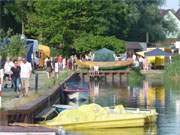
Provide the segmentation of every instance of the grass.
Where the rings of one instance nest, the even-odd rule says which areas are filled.
[[[143,79],[144,79],[144,75],[141,73],[139,69],[132,69],[128,75],[128,81],[130,86],[139,86]]]
[[[173,59],[172,63],[171,63],[167,65],[166,65],[165,69],[165,73],[164,74],[165,78],[168,78],[175,81],[180,79],[180,55],[177,55],[172,58]]]

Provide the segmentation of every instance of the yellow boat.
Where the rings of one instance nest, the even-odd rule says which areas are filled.
[[[145,117],[145,124],[151,123],[155,123],[157,119],[158,114],[155,109],[148,109],[150,110],[146,109],[132,108],[125,108],[121,105],[116,105],[118,106],[115,106],[113,110],[116,112],[130,114],[143,114]]]
[[[98,129],[94,130],[90,129],[84,130],[80,130],[76,131],[72,130],[72,132],[74,132],[78,134],[79,133],[83,135],[148,135],[146,134],[151,135],[157,135],[157,129],[156,125],[151,125],[153,126],[149,126],[145,128],[143,127],[137,127],[133,128],[135,127],[127,128],[116,128],[102,129]]]
[[[90,68],[95,66],[99,66],[99,69],[109,69],[111,70],[116,69],[120,69],[128,67],[128,66],[133,64],[133,60],[131,59],[129,59],[125,61],[120,61],[104,62],[100,62],[90,61],[86,61],[76,60],[76,64],[77,64],[79,68]]]
[[[50,127],[57,127],[55,128],[62,127],[66,129],[66,130],[70,130],[89,129],[95,129],[114,128],[133,127],[143,127],[146,122],[147,119],[149,123],[155,120],[156,119],[149,119],[151,115],[150,113],[140,112],[140,110],[135,110],[137,111],[130,110],[126,111],[122,106],[117,106],[112,109],[108,107],[102,107],[96,104],[90,104],[88,105],[83,105],[76,109],[69,110],[69,109],[62,112],[56,117],[54,119],[42,122],[41,121],[41,125],[47,126]],[[154,114],[156,114],[155,111]]]

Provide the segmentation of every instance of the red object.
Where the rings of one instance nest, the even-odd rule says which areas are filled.
[[[0,91],[0,98],[2,95],[2,91]]]

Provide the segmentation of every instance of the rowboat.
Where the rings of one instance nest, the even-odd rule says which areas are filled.
[[[137,110],[127,110],[122,107],[122,105],[116,106],[114,108],[104,107],[99,106],[101,105],[94,104],[90,104],[88,105],[83,105],[77,108],[68,109],[61,112],[58,116],[51,120],[41,122],[42,125],[50,127],[57,127],[55,128],[62,127],[66,129],[66,130],[93,129],[115,128],[132,127],[141,127],[145,125],[145,123],[154,122],[156,121],[157,112],[151,110],[147,112],[135,109]]]
[[[76,64],[77,64],[79,68],[85,68],[89,69],[95,66],[97,66],[100,68],[98,69],[105,70],[112,70],[119,69],[123,69],[133,64],[133,60],[132,59],[128,59],[126,60],[118,61],[104,62],[88,61],[86,61],[76,60]]]

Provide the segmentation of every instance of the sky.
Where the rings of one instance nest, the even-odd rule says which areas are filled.
[[[180,8],[180,0],[166,0],[166,4],[161,8],[170,9],[174,9],[176,11],[178,11],[176,10]]]

